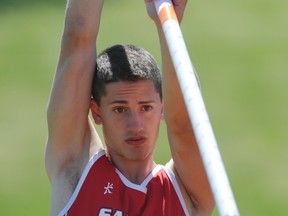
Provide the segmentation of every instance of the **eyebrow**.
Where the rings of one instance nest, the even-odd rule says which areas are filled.
[[[110,102],[109,105],[116,104],[128,104],[128,101],[124,100],[114,100]],[[154,100],[148,100],[146,101],[139,101],[138,104],[143,104],[156,103],[156,101]]]
[[[128,104],[128,101],[124,100],[114,100],[110,102],[109,105],[114,104]]]

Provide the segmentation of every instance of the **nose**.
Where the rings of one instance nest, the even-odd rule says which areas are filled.
[[[127,118],[127,123],[128,131],[135,134],[138,133],[143,130],[143,120],[140,113],[131,110],[127,116],[128,120]]]

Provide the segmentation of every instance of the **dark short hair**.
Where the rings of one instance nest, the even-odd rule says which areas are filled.
[[[106,49],[98,55],[96,61],[96,66],[92,86],[92,96],[98,105],[100,105],[101,97],[106,94],[105,86],[109,83],[121,81],[125,81],[134,82],[142,80],[149,80],[153,81],[155,88],[156,92],[158,92],[162,101],[161,75],[158,67],[155,60],[150,53],[143,49],[130,44],[128,45],[115,45],[111,47]]]

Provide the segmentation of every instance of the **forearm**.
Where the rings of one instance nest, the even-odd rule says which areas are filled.
[[[95,49],[96,39],[98,34],[100,23],[101,13],[103,5],[103,0],[67,0],[67,5],[65,18],[64,29],[63,33],[62,38],[61,50],[59,59],[58,66],[62,66],[63,62],[68,60],[68,56],[76,52],[80,52],[84,49],[86,49],[84,52],[87,52],[87,48]]]
[[[86,39],[90,39],[91,41],[95,41],[98,33],[100,22],[100,18],[104,0],[68,0],[67,5],[65,21],[64,36],[69,36],[82,37]]]
[[[64,28],[62,39],[61,49],[54,81],[52,94],[52,98],[62,97],[67,99],[67,96],[75,96],[73,91],[77,91],[83,99],[83,94],[89,94],[89,89],[94,71],[96,54],[96,49],[95,45],[100,23],[101,12],[103,4],[103,0],[68,0],[67,5]],[[58,105],[62,104],[58,100],[59,104]],[[81,87],[83,88],[76,88]]]

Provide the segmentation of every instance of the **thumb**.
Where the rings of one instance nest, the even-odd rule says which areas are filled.
[[[145,0],[146,8],[147,12],[151,19],[155,21],[156,23],[158,20],[158,18],[154,2],[152,1],[154,0]]]

